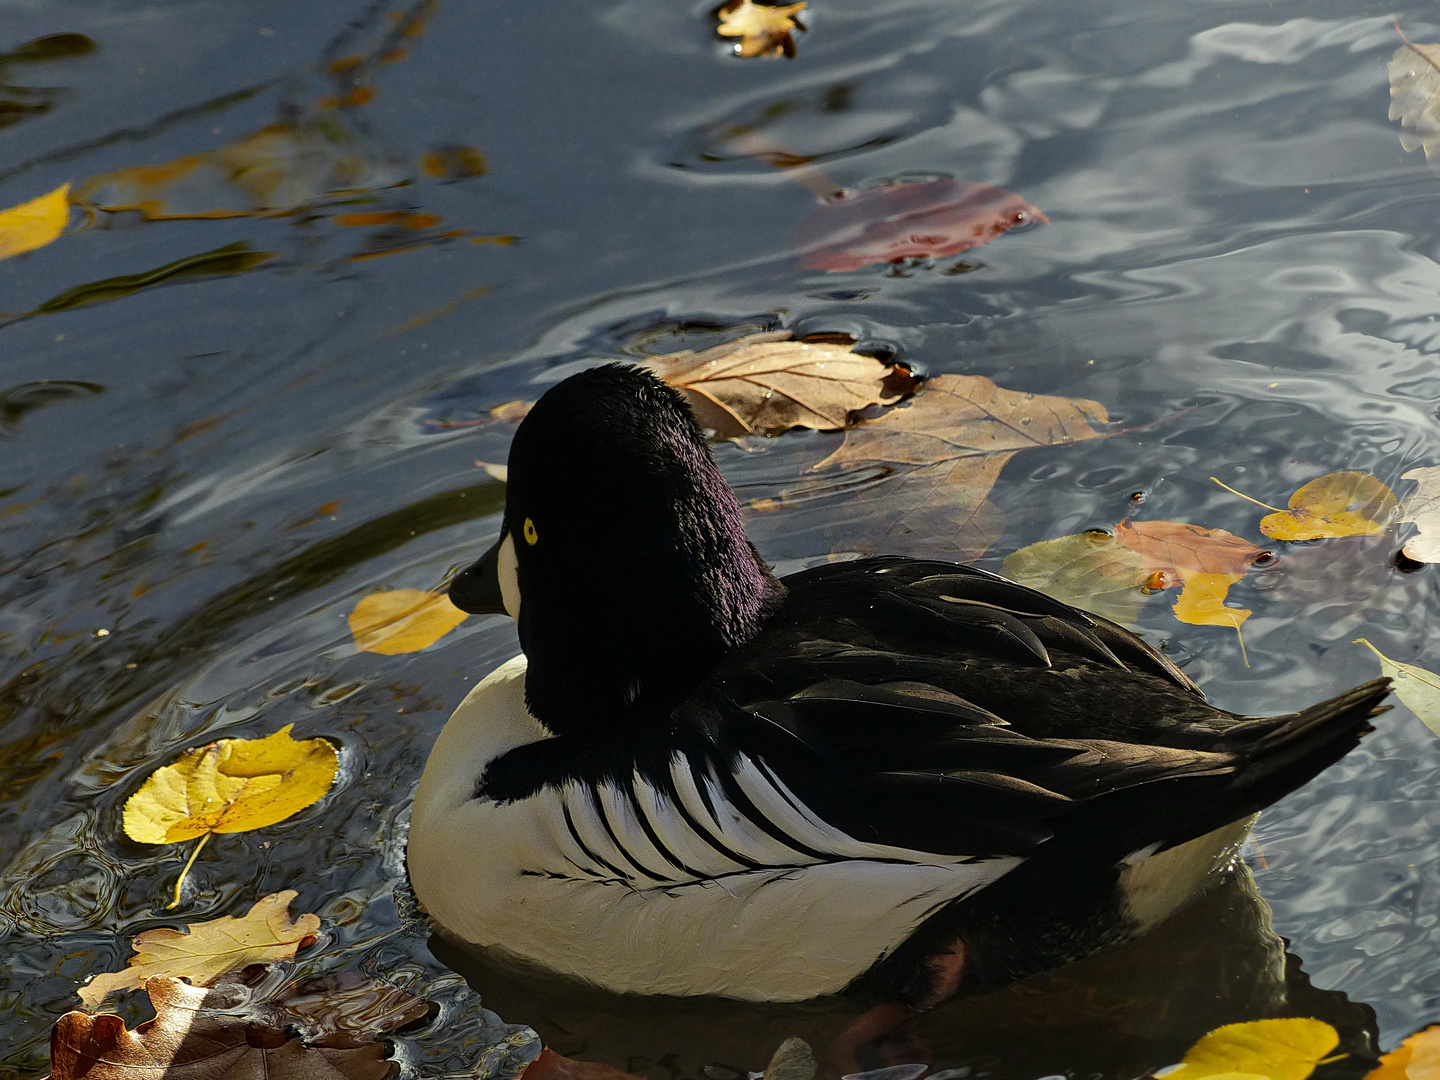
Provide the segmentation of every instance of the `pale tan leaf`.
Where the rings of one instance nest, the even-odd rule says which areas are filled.
[[[1436,734],[1440,736],[1440,676],[1424,668],[1390,659],[1364,637],[1353,642],[1366,645],[1378,658],[1384,675],[1392,679],[1395,693],[1406,706]]]
[[[854,353],[849,346],[833,343],[792,341],[788,330],[753,334],[700,352],[686,351],[649,358],[644,364],[689,400],[701,425],[723,439],[753,434],[775,434],[798,426],[831,432],[849,426],[852,414],[876,405],[897,403],[908,386],[908,378],[897,380],[897,368],[874,358]]]
[[[1407,153],[1423,147],[1432,170],[1440,174],[1440,45],[1411,43],[1407,40],[1394,53],[1388,65],[1391,99],[1388,119],[1401,121],[1401,146]]]
[[[1398,521],[1415,523],[1418,528],[1417,534],[1406,541],[1402,550],[1407,557],[1419,562],[1440,563],[1440,465],[1409,470],[1401,479],[1417,481],[1418,488],[1401,503]]]
[[[185,977],[198,986],[207,986],[223,975],[255,963],[269,963],[292,958],[300,946],[319,932],[321,922],[315,914],[304,914],[293,920],[288,915],[289,905],[298,894],[292,889],[263,897],[244,915],[188,924],[185,931],[162,927],[146,931],[133,938],[134,954],[123,971],[98,974],[77,992],[87,1008],[95,1008],[113,991],[141,987],[153,976]]]

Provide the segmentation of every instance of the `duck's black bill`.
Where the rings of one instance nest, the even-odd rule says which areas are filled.
[[[452,580],[448,592],[449,598],[455,606],[470,614],[506,614],[498,576],[498,553],[504,538],[503,533],[501,539],[483,556],[474,564],[458,573]]]

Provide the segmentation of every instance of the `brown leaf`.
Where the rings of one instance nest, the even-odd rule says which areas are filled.
[[[847,428],[852,415],[875,405],[892,405],[913,387],[905,370],[853,351],[850,343],[791,341],[789,331],[752,334],[700,352],[685,351],[648,358],[646,365],[687,399],[702,427],[714,431],[717,438],[728,439],[756,433],[775,434],[798,426],[825,431]]]
[[[716,30],[720,36],[741,38],[734,46],[735,54],[743,58],[762,57],[794,56],[796,51],[792,31],[806,29],[795,15],[809,6],[806,2],[800,2],[779,7],[756,4],[749,0],[730,0],[718,10],[719,25]]]
[[[1391,98],[1389,120],[1401,120],[1400,144],[1407,153],[1423,147],[1432,171],[1440,172],[1440,44],[1416,44],[1407,40],[1396,49],[1388,66]]]
[[[546,1048],[523,1071],[516,1080],[639,1080],[635,1075],[606,1064],[582,1061],[566,1057]]]
[[[262,1076],[269,1080],[381,1080],[393,1070],[384,1046],[373,1044],[360,1047],[307,1047],[298,1040],[218,1009],[232,1004],[229,995],[191,986],[176,978],[156,976],[144,984],[157,1016],[129,1031],[118,1016],[70,1011],[58,1020],[51,1034],[51,1073],[53,1080],[241,1080]]]
[[[99,974],[77,992],[85,1006],[94,1009],[113,991],[141,987],[153,976],[181,976],[200,986],[208,986],[224,974],[254,964],[289,959],[320,930],[320,920],[315,914],[304,914],[291,921],[287,907],[299,893],[287,890],[262,898],[244,915],[188,924],[185,931],[162,927],[142,932],[133,939],[134,954],[125,970]]]
[[[1186,523],[1159,521],[1123,522],[1114,529],[1115,538],[1141,556],[1148,568],[1166,575],[1182,576],[1186,573],[1244,574],[1262,552],[1260,548],[1224,530],[1204,528]]]
[[[1089,422],[1108,422],[1106,411],[1098,402],[1006,390],[981,376],[940,375],[930,379],[911,401],[847,431],[843,445],[814,468],[874,462],[904,467],[854,501],[876,503],[875,512],[889,522],[884,534],[888,551],[903,550],[912,534],[925,547],[940,546],[959,560],[978,558],[999,536],[998,514],[987,497],[1009,458],[1018,450],[1100,437]]]
[[[1044,214],[1014,193],[989,185],[938,179],[891,184],[834,197],[811,213],[797,229],[793,243],[801,255],[802,267],[847,273],[872,264],[892,263],[914,258],[943,258],[993,241],[1015,226],[1049,222]]]

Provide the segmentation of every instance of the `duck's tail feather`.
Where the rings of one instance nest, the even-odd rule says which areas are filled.
[[[1238,725],[1227,737],[1244,760],[1232,779],[1232,794],[1256,812],[1299,787],[1354,749],[1362,737],[1375,729],[1368,721],[1391,707],[1380,703],[1391,691],[1391,679],[1379,677],[1299,712]]]

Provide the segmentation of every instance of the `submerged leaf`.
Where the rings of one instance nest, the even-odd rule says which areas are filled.
[[[1406,541],[1402,550],[1405,556],[1418,562],[1440,563],[1440,465],[1414,469],[1402,475],[1402,479],[1417,481],[1418,488],[1400,505],[1398,521],[1415,523],[1418,528],[1417,534]]]
[[[972,559],[981,556],[999,535],[998,515],[987,498],[1008,459],[1019,450],[1101,437],[1090,422],[1108,422],[1104,408],[1098,402],[1006,390],[983,376],[940,375],[929,379],[915,398],[847,431],[843,445],[813,468],[869,463],[901,467],[854,502],[875,502],[875,514],[888,522],[883,535],[893,551],[897,540],[911,534],[939,539],[955,558]]]
[[[1181,1065],[1165,1075],[1165,1080],[1202,1080],[1237,1074],[1269,1080],[1306,1080],[1318,1065],[1339,1043],[1339,1035],[1329,1023],[1309,1018],[1278,1018],[1236,1023],[1223,1026],[1202,1037],[1187,1053]]]
[[[379,1044],[348,1046],[306,1045],[282,1031],[257,1027],[251,1018],[224,1011],[231,1003],[227,994],[187,984],[176,978],[157,976],[144,983],[157,1015],[129,1031],[117,1015],[68,1012],[57,1021],[51,1033],[51,1074],[54,1080],[241,1080],[263,1076],[268,1080],[382,1080],[391,1070],[387,1048]]]
[[[797,426],[830,432],[850,426],[851,416],[871,406],[895,404],[913,385],[904,369],[855,352],[848,345],[790,340],[788,330],[754,334],[699,352],[687,351],[651,357],[645,364],[687,399],[702,427],[714,431],[717,438],[726,439],[757,433],[775,434]]]
[[[1106,532],[1096,530],[1032,544],[1007,556],[1002,565],[1003,574],[1019,583],[1045,591],[1057,599],[1118,623],[1131,623],[1137,618],[1148,597],[1147,588],[1155,588],[1154,575],[1139,554]]]
[[[290,889],[262,898],[244,915],[187,924],[185,931],[162,927],[142,932],[132,940],[134,953],[124,970],[99,974],[77,992],[87,1008],[94,1009],[112,992],[141,987],[153,976],[170,976],[189,979],[196,986],[208,986],[224,974],[255,964],[288,960],[320,930],[320,919],[314,914],[303,914],[292,921],[287,910],[298,893]]]
[[[1401,145],[1407,153],[1423,147],[1432,170],[1440,172],[1440,45],[1413,43],[1407,40],[1396,50],[1388,65],[1391,100],[1388,119],[1401,121]]]
[[[1378,1066],[1366,1075],[1365,1080],[1440,1080],[1440,1024],[1433,1024],[1407,1037],[1397,1048],[1383,1055]]]
[[[1392,491],[1375,476],[1365,472],[1344,471],[1327,474],[1305,484],[1290,497],[1288,510],[1275,512],[1263,518],[1259,527],[1264,534],[1278,540],[1297,541],[1359,535],[1379,535],[1392,520],[1397,504]]]
[[[274,258],[276,253],[252,250],[248,243],[241,241],[207,252],[189,256],[149,271],[104,279],[71,288],[43,302],[28,314],[51,314],[92,304],[114,300],[169,281],[243,273]]]
[[[719,25],[716,30],[721,36],[741,38],[734,46],[735,55],[745,58],[761,56],[768,57],[792,57],[796,54],[793,30],[806,30],[795,15],[809,6],[805,1],[782,6],[759,5],[749,0],[729,0],[718,12]]]
[[[69,197],[70,184],[66,183],[49,193],[0,212],[0,260],[45,246],[60,236],[68,223],[70,202]]]
[[[1048,222],[1048,217],[1016,194],[991,185],[959,182],[944,178],[891,184],[834,197],[813,211],[798,228],[793,242],[806,268],[848,273],[873,264],[895,263],[908,259],[942,258],[989,243],[1016,226]]]
[[[357,650],[389,655],[417,652],[433,644],[465,620],[467,614],[455,606],[444,592],[434,593],[413,589],[400,589],[369,594],[357,602],[347,619]]]
[[[1384,675],[1392,680],[1394,690],[1401,702],[1435,733],[1440,736],[1440,676],[1423,668],[1393,660],[1386,656],[1365,638],[1359,638],[1353,643],[1364,644],[1378,657]]]

